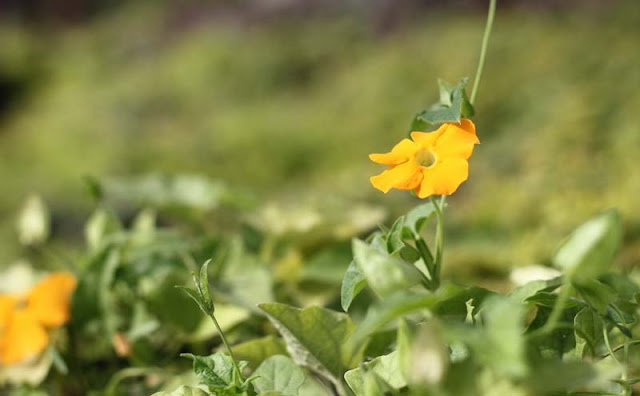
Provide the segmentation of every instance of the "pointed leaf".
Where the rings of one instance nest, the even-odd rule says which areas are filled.
[[[346,271],[343,280],[341,290],[341,305],[344,311],[347,312],[353,300],[367,284],[366,279],[354,261],[352,261]]]
[[[253,382],[256,389],[260,392],[270,392],[277,391],[283,396],[297,396],[299,393],[299,389],[305,381],[305,376],[303,371],[288,357],[280,355],[275,355],[265,360],[252,375],[257,377]]]
[[[362,241],[354,239],[353,246],[354,260],[360,270],[366,278],[368,284],[378,296],[384,297],[396,291],[406,289],[419,283],[422,276],[420,272],[413,266],[397,258],[393,257],[374,248]]]
[[[259,304],[259,306],[281,334],[286,342],[289,353],[297,364],[308,368],[336,384],[340,384],[340,379],[345,370],[351,367],[358,356],[343,344],[352,333],[355,327],[347,315],[319,307],[312,307],[301,309],[278,303]]]

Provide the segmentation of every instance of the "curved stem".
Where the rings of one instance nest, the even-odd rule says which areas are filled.
[[[571,286],[569,284],[565,284],[561,290],[556,301],[551,313],[547,321],[540,331],[544,334],[547,334],[554,330],[562,314],[566,304],[569,298],[571,290]]]
[[[215,314],[211,314],[208,316],[210,316],[216,328],[227,351],[233,362],[234,367],[240,379],[243,379],[242,373],[235,358],[231,348],[227,341],[225,336],[214,315]]]
[[[494,18],[495,14],[496,4],[496,0],[490,0],[490,2],[488,14],[484,33],[479,61],[470,98],[470,103],[474,105],[477,92],[482,75],[483,71],[488,43],[492,28]]]

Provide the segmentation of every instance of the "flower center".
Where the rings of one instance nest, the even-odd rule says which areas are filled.
[[[421,149],[416,152],[415,157],[416,162],[421,166],[428,168],[432,166],[436,163],[437,159],[435,153],[428,149]]]

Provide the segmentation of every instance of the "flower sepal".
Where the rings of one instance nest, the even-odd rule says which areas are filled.
[[[473,116],[475,111],[466,94],[465,88],[469,80],[469,77],[464,77],[453,86],[442,79],[438,79],[439,91],[439,101],[431,106],[428,110],[423,110],[415,116],[411,124],[410,131],[426,131],[430,129],[435,125],[447,122],[460,122],[462,118],[469,118]]]

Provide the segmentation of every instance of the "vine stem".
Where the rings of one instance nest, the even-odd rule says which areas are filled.
[[[209,315],[213,322],[229,355],[232,359],[233,365],[238,375],[241,380],[243,378],[242,373],[235,358],[231,348],[227,341],[223,331],[220,326],[213,313]]]
[[[491,33],[493,23],[495,14],[496,4],[496,0],[490,0],[490,2],[488,14],[484,33],[482,43],[479,61],[470,98],[470,103],[474,104],[482,74],[484,66],[488,44]]]
[[[554,306],[548,319],[544,326],[540,329],[542,334],[548,334],[556,328],[557,324],[560,319],[566,304],[570,296],[571,292],[571,284],[565,284],[560,291]]]

